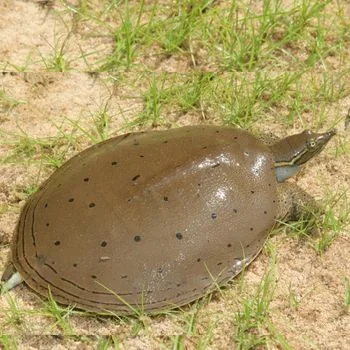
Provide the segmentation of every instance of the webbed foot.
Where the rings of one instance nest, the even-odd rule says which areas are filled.
[[[6,292],[11,289],[15,287],[19,284],[23,282],[23,279],[19,272],[17,272],[13,264],[11,263],[10,263],[3,274],[1,278],[1,281],[5,281],[1,287],[0,295],[4,294]]]

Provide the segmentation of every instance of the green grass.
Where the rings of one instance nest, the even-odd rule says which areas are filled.
[[[237,349],[250,349],[262,347],[270,348],[272,346],[276,346],[283,349],[291,349],[291,348],[284,336],[278,330],[275,326],[271,318],[273,311],[271,308],[271,303],[274,298],[274,294],[277,286],[277,268],[276,249],[273,244],[269,242],[265,248],[270,257],[270,262],[258,286],[254,289],[254,293],[247,292],[247,286],[245,288],[243,278],[241,283],[238,300],[238,310],[235,315],[235,334],[234,339]]]
[[[160,77],[156,76],[152,76],[149,85],[148,89],[144,92],[142,97],[144,106],[142,112],[133,120],[125,125],[128,128],[135,126],[141,126],[149,124],[154,127],[158,125],[162,122],[161,115],[161,110],[164,104],[168,101],[169,97],[168,91],[164,88],[164,84],[166,75],[161,75]]]
[[[319,210],[311,213],[307,213],[307,216],[302,216],[298,221],[285,223],[282,225],[287,227],[291,234],[298,239],[306,241],[320,255],[324,254],[336,239],[339,234],[343,233],[350,223],[350,210],[348,200],[348,190],[344,189],[336,192],[330,190],[320,205]]]
[[[205,325],[206,332],[203,335],[202,332],[200,322],[200,317],[198,317],[198,310],[196,303],[195,306],[191,308],[191,312],[184,312],[181,318],[182,320],[182,332],[179,334],[171,335],[168,342],[166,344],[166,348],[170,349],[179,350],[183,350],[188,348],[187,345],[191,343],[195,342],[196,346],[196,350],[207,349],[213,342],[215,323],[209,320]]]
[[[344,279],[345,291],[344,303],[345,309],[348,313],[350,309],[350,282],[348,278],[346,278]]]
[[[108,336],[100,337],[100,338],[97,345],[97,349],[100,350],[107,350],[112,349],[119,350],[120,348],[120,341],[116,338],[118,337],[111,335],[113,336]]]
[[[54,299],[49,289],[49,296],[47,300],[48,301],[44,301],[44,308],[47,312],[46,315],[55,319],[54,324],[50,325],[49,333],[51,334],[53,330],[57,327],[66,335],[70,335],[74,332],[70,322],[69,318],[74,308],[72,307],[61,307]]]
[[[40,52],[40,55],[46,71],[59,72],[65,72],[70,70],[71,64],[71,60],[68,56],[67,51],[67,47],[69,44],[70,36],[70,32],[66,35],[54,35],[54,42],[52,43],[48,42],[47,44],[51,47],[52,53],[48,57],[44,57]]]
[[[228,1],[223,3],[213,0],[191,0],[162,3],[144,1],[94,1],[84,0],[75,5],[67,1],[61,0],[56,8],[50,10],[50,14],[63,26],[65,33],[55,33],[54,43],[46,43],[51,46],[52,54],[48,57],[40,56],[45,70],[62,71],[71,70],[77,64],[92,71],[117,71],[135,69],[154,69],[154,62],[161,62],[173,56],[187,62],[188,69],[210,66],[214,70],[235,71],[239,72],[265,69],[298,71],[311,68],[326,70],[335,62],[339,64],[346,64],[349,54],[346,49],[349,43],[348,27],[349,23],[343,2],[307,0],[298,0],[291,3],[286,3],[280,0],[265,0],[255,5],[247,1]],[[71,38],[77,37],[79,41],[89,40],[92,36],[98,40],[109,37],[109,47],[98,52],[94,47],[82,49],[83,45],[79,45],[79,52],[74,53],[74,59],[70,59],[66,49]],[[90,55],[101,57],[89,62]],[[89,27],[93,30],[88,33],[81,28]]]
[[[16,125],[18,131],[14,132],[13,131],[9,132],[0,128],[0,137],[2,144],[10,148],[9,152],[0,159],[0,164],[5,164],[10,163],[15,164],[22,163],[26,164],[34,162],[49,168],[56,168],[60,167],[71,150],[76,148],[78,143],[78,137],[75,133],[71,134],[63,130],[64,123],[68,121],[63,118],[63,121],[61,125],[52,124],[57,128],[57,135],[53,137],[33,137],[23,130],[17,122]]]
[[[12,336],[6,335],[0,335],[0,347],[1,345],[4,350],[16,350],[17,348],[16,342],[14,338]]]
[[[95,144],[104,141],[111,136],[110,122],[111,124],[112,117],[109,112],[109,101],[101,103],[102,104],[98,106],[98,110],[94,112],[89,111],[89,118],[88,123],[83,123],[81,119],[76,120],[67,118],[67,122],[73,127],[75,136],[74,136],[77,140],[77,131],[79,131],[83,137],[87,139],[89,143]]]
[[[26,102],[22,100],[16,98],[12,96],[4,89],[0,89],[0,112],[4,113],[8,113],[10,112],[16,107],[22,104],[25,104]]]
[[[324,214],[323,220],[319,227],[319,235],[316,239],[314,245],[315,249],[319,254],[323,254],[326,250],[343,230],[349,225],[350,221],[350,209],[347,194],[347,190],[343,190],[343,191],[339,193],[335,193],[331,192],[328,194],[327,205]]]
[[[10,328],[14,328],[18,331],[24,332],[28,331],[27,325],[24,317],[26,312],[20,308],[14,298],[9,293],[5,293],[2,297],[6,298],[9,307],[5,310],[1,310],[3,316],[0,323],[0,334],[2,334],[2,329]]]
[[[127,78],[126,88],[141,89],[135,97],[135,102],[142,101],[142,110],[133,117],[125,121],[125,130],[137,128],[171,124],[175,126],[189,114],[197,116],[196,122],[214,121],[228,125],[251,129],[262,121],[281,124],[287,127],[297,124],[317,130],[326,127],[330,128],[337,127],[343,122],[344,116],[339,113],[337,120],[329,124],[330,102],[337,103],[350,94],[350,84],[345,71],[333,75],[326,73],[320,75],[309,70],[301,72],[279,72],[273,73],[263,72],[247,74],[243,73],[227,73],[223,74],[207,72],[185,74],[157,73],[140,73],[140,80],[146,82],[139,86],[139,82],[134,80],[134,75],[122,75],[117,83],[119,87],[123,87]],[[314,121],[310,126],[310,119]],[[279,110],[283,113],[274,112]]]
[[[332,69],[334,64],[348,66],[349,56],[348,48],[350,39],[348,32],[350,22],[346,14],[346,3],[342,1],[297,0],[287,3],[281,0],[264,0],[256,4],[245,0],[220,2],[213,0],[193,0],[161,2],[108,0],[95,1],[89,0],[81,1],[75,5],[65,0],[59,0],[55,7],[46,10],[50,17],[56,20],[53,39],[45,43],[52,53],[48,55],[39,53],[38,60],[33,57],[33,49],[23,58],[23,65],[4,62],[3,66],[21,70],[36,63],[46,70],[61,72],[73,69],[96,71],[153,70],[157,65],[173,56],[185,62],[187,71],[194,68],[204,69],[209,66],[213,70],[242,72],[266,70],[297,71],[313,68],[325,71]],[[83,45],[93,37],[98,42],[108,38],[108,47],[96,49],[94,44]],[[76,41],[77,45],[71,51],[71,43]],[[98,58],[90,60],[91,55]]]

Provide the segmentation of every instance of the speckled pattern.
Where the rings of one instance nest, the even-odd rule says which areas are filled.
[[[112,310],[122,314],[132,312],[125,302],[134,307],[141,307],[150,312],[185,304],[205,294],[213,285],[213,279],[221,285],[234,276],[260,251],[276,213],[276,184],[271,151],[251,134],[237,129],[213,126],[192,126],[172,130],[122,135],[91,147],[74,157],[52,175],[39,191],[30,198],[22,212],[13,251],[13,262],[29,286],[46,297],[49,287],[56,300],[65,304],[72,303],[85,310]]]

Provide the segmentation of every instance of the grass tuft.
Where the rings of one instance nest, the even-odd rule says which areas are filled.
[[[350,283],[349,278],[345,278],[344,281],[345,289],[345,293],[344,304],[346,312],[349,312],[350,308]]]
[[[5,89],[0,89],[0,112],[3,113],[9,113],[16,107],[22,104],[23,104],[27,103],[24,101],[11,96]]]
[[[0,334],[0,347],[5,350],[16,350],[17,348],[16,340],[11,336],[3,334]]]
[[[25,312],[21,310],[17,303],[10,293],[6,293],[1,297],[5,298],[7,302],[9,307],[6,309],[1,310],[3,317],[0,322],[0,331],[3,329],[15,327],[18,331],[26,331],[27,329],[27,325],[24,318],[25,314]]]
[[[74,306],[64,307],[57,304],[52,295],[50,288],[49,287],[48,294],[48,299],[43,302],[44,307],[43,311],[47,317],[53,317],[55,320],[54,324],[50,325],[50,333],[52,333],[53,329],[57,327],[66,335],[74,335],[74,331],[70,323],[70,316],[74,310]]]
[[[235,315],[235,341],[237,349],[250,349],[260,347],[280,346],[284,349],[290,348],[286,340],[276,329],[271,319],[271,315],[270,306],[273,299],[277,283],[277,269],[276,252],[274,246],[270,243],[265,247],[271,256],[270,264],[261,280],[260,284],[258,285],[254,295],[250,293],[242,296],[239,300],[238,310]]]

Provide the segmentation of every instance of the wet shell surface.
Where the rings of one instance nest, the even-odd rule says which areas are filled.
[[[40,294],[47,297],[49,288],[55,299],[64,304],[73,304],[85,310],[110,310],[121,314],[132,313],[131,307],[152,312],[183,305],[205,295],[213,286],[213,281],[222,285],[242,270],[259,252],[273,223],[276,212],[276,184],[272,155],[269,149],[249,133],[238,129],[210,126],[192,126],[162,131],[125,134],[93,146],[75,156],[53,174],[29,200],[22,211],[13,248],[13,262],[27,284]]]

